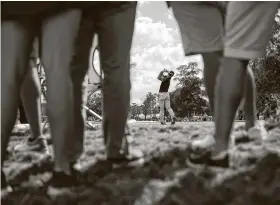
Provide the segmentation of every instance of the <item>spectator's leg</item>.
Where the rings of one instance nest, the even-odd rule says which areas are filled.
[[[265,53],[265,49],[272,34],[272,27],[277,8],[278,2],[228,2],[225,32],[225,57],[222,65],[220,71],[217,84],[216,93],[217,98],[215,102],[215,118],[217,142],[216,153],[218,153],[227,149],[229,138],[231,131],[235,114],[243,95],[246,78],[246,69],[249,59],[253,58],[262,57]],[[246,84],[248,85],[246,89],[251,89],[247,92],[254,92],[253,86],[248,86],[251,84]],[[255,118],[252,116],[248,118]],[[250,113],[254,115],[256,113]]]
[[[27,71],[29,58],[31,52],[33,39],[34,39],[34,32],[32,22],[25,18],[22,22],[13,21],[9,20],[2,20],[1,25],[1,35],[2,49],[1,56],[2,61],[1,68],[1,136],[1,167],[6,155],[6,149],[9,139],[12,130],[15,122],[20,99],[20,88],[24,78]]]
[[[88,13],[83,12],[77,39],[76,39],[74,56],[73,56],[71,64],[71,77],[73,85],[74,107],[74,116],[75,124],[74,131],[69,136],[68,141],[69,141],[68,145],[69,159],[73,164],[79,157],[83,151],[83,147],[84,133],[85,123],[84,121],[85,117],[84,115],[85,109],[82,107],[84,103],[83,100],[83,94],[87,97],[86,89],[83,84],[89,65],[89,56],[94,34],[94,20],[93,16]]]
[[[218,77],[217,81],[216,90],[215,106],[214,111],[214,117],[216,128],[215,137],[216,135],[216,149],[214,150],[218,153],[227,149],[229,137],[231,132],[232,125],[236,114],[237,108],[239,107],[244,91],[245,79],[246,73],[246,69],[248,61],[240,61],[235,59],[229,58],[224,58]]]
[[[20,116],[19,120],[21,124],[27,124],[28,123],[24,108],[22,100],[20,98],[19,112],[19,116],[20,114],[19,118]]]
[[[70,66],[74,50],[74,45],[80,24],[81,10],[70,10],[51,16],[44,21],[42,25],[42,62],[45,69],[47,81],[47,93],[48,119],[50,124],[55,156],[54,163],[54,172],[62,172],[68,174],[70,173],[70,162],[68,156],[68,139],[74,130],[74,108],[73,89]]]
[[[18,152],[33,151],[37,151],[42,152],[48,154],[49,152],[47,141],[42,135],[41,116],[41,110],[40,85],[38,73],[36,66],[30,62],[29,65],[29,69],[24,79],[23,83],[21,87],[21,97],[23,104],[23,111],[26,112],[27,118],[30,125],[31,132],[31,136],[27,138],[27,140],[14,146],[13,151]]]
[[[247,67],[245,83],[244,94],[245,100],[244,104],[244,108],[246,124],[246,130],[254,126],[257,120],[257,116],[256,115],[257,111],[256,104],[256,88],[254,75],[252,69],[249,67]]]
[[[34,138],[40,137],[42,135],[41,122],[41,115],[40,86],[39,78],[38,74],[37,67],[31,65],[31,62],[29,65],[29,70],[26,75],[23,82],[21,89],[21,97],[26,114],[31,128],[32,136]]]
[[[105,124],[104,128],[109,128],[104,131],[104,136],[108,135],[106,140],[107,148],[107,158],[121,158],[125,152],[127,144],[125,136],[125,130],[130,102],[130,90],[131,86],[130,81],[130,52],[134,27],[136,8],[136,2],[130,2],[128,6],[115,13],[106,16],[100,23],[100,27],[98,31],[99,35],[100,56],[101,62],[101,67],[104,71],[103,94],[103,104],[104,108],[103,115]]]
[[[214,110],[214,93],[216,82],[217,75],[219,71],[220,61],[222,57],[223,45],[223,14],[221,11],[223,6],[221,2],[221,6],[221,7],[218,6],[220,3],[196,2],[177,2],[173,1],[171,5],[173,9],[174,15],[178,23],[180,30],[185,53],[187,55],[202,54],[204,65],[203,73],[204,77],[204,81],[212,113]]]
[[[220,51],[215,51],[217,52],[206,53],[202,53],[204,64],[203,74],[204,78],[204,82],[206,90],[209,100],[210,107],[213,115],[214,111],[214,101],[215,97],[214,92],[215,94],[215,88],[217,77],[219,71],[220,63],[222,56],[222,52]]]

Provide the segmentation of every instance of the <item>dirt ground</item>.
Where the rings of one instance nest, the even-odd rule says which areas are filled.
[[[77,187],[71,193],[63,195],[55,199],[50,199],[46,193],[47,181],[51,178],[52,159],[36,153],[27,152],[20,155],[10,155],[4,166],[4,170],[10,182],[17,187],[14,192],[1,201],[3,205],[41,205],[45,204],[70,205],[214,205],[275,205],[280,204],[280,126],[273,127],[267,140],[261,141],[244,138],[231,150],[232,161],[236,168],[228,169],[219,169],[212,167],[207,167],[196,169],[188,167],[185,162],[188,155],[188,147],[191,137],[198,135],[204,135],[213,133],[213,122],[207,122],[194,123],[189,122],[178,123],[174,126],[162,126],[157,123],[153,124],[141,123],[132,124],[131,129],[134,140],[131,146],[141,149],[145,154],[145,164],[139,167],[120,167],[112,170],[99,164],[98,159],[105,157],[105,153],[100,125],[95,125],[95,129],[86,131],[85,146],[85,151],[79,162],[81,166],[81,187]],[[9,147],[22,141],[29,133],[25,130],[14,130]]]

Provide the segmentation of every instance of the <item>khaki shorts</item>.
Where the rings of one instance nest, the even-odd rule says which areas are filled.
[[[255,2],[251,1],[241,2],[178,2],[172,1],[171,4],[175,18],[176,18],[180,29],[184,50],[186,55],[197,53],[211,52],[224,50],[224,55],[228,57],[246,59],[261,57],[264,55],[266,47],[272,35],[272,28],[276,12],[280,2]]]

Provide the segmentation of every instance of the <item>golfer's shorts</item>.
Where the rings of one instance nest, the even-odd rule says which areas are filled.
[[[181,33],[184,50],[186,55],[197,53],[201,53],[219,51],[223,50],[225,56],[234,58],[247,59],[261,57],[265,54],[265,49],[272,35],[272,29],[276,12],[280,2],[250,2],[252,1],[240,2],[178,2],[172,1],[171,4],[174,15],[178,23]]]

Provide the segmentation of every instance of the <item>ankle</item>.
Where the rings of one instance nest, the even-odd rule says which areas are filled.
[[[227,150],[228,150],[228,144],[230,143],[227,142],[223,142],[225,143],[216,143],[216,145],[212,153],[214,156],[218,155],[223,152]]]
[[[254,119],[249,119],[245,121],[247,122],[246,123],[245,128],[247,132],[248,130],[256,125],[256,120]]]
[[[65,173],[67,175],[71,175],[71,172],[70,165],[66,166],[63,167],[61,165],[60,167],[58,166],[54,167],[53,171],[59,173]]]

